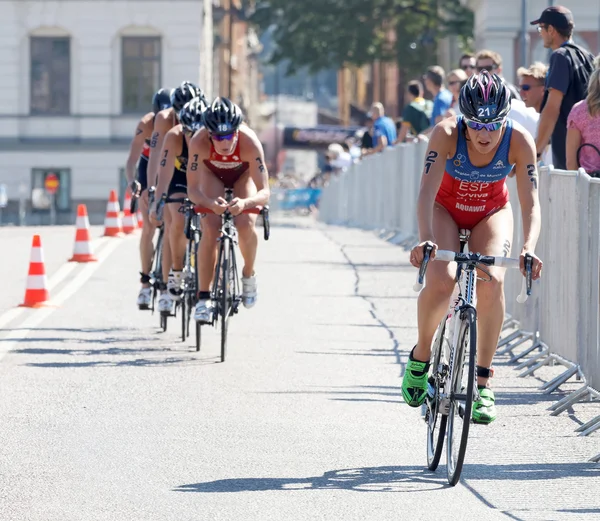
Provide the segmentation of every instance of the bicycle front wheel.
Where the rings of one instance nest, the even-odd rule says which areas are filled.
[[[470,306],[462,310],[458,341],[458,346],[451,346],[453,363],[450,374],[451,393],[450,400],[450,407],[447,424],[447,472],[448,482],[453,486],[458,483],[462,470],[467,447],[473,400],[475,391],[477,334],[476,327],[476,310]]]
[[[227,342],[228,321],[230,308],[229,307],[229,269],[228,265],[229,261],[228,257],[224,254],[222,265],[221,283],[222,283],[220,295],[221,325],[221,362],[225,362]]]

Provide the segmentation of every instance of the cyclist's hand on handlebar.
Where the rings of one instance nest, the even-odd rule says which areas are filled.
[[[435,254],[437,250],[437,244],[431,241],[423,241],[418,244],[411,250],[410,257],[410,263],[415,267],[419,268],[423,261],[425,248],[427,245],[432,246],[432,250],[430,254],[430,260],[435,259]]]
[[[525,257],[528,253],[532,258],[532,280],[536,280],[540,278],[542,271],[543,263],[532,251],[523,250],[520,256],[520,270],[523,275],[526,276],[525,263]]]
[[[156,204],[152,204],[149,211],[149,219],[151,223],[155,226],[160,226],[161,222],[158,218],[157,213],[157,206]]]
[[[245,200],[237,197],[234,197],[229,204],[229,209],[230,213],[234,216],[236,216],[242,213],[245,209]]]
[[[226,201],[223,197],[219,197],[213,201],[210,207],[216,215],[221,215],[228,209],[228,205]]]
[[[130,188],[132,195],[137,196],[139,196],[141,192],[141,185],[137,180],[133,180],[131,183]]]

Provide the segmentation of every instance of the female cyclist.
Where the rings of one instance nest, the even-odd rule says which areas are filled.
[[[505,179],[514,168],[522,214],[524,243],[520,254],[521,268],[524,274],[524,256],[528,253],[533,256],[532,279],[539,279],[543,263],[534,253],[540,230],[540,213],[535,143],[527,131],[507,117],[510,110],[510,92],[500,77],[484,70],[469,79],[460,92],[459,105],[461,116],[445,119],[435,126],[429,142],[417,206],[420,243],[410,252],[410,263],[418,268],[423,260],[425,244],[433,244],[432,259],[437,249],[459,251],[459,229],[470,229],[469,249],[485,255],[509,256],[513,234],[513,216]],[[455,266],[447,262],[434,262],[428,266],[426,285],[418,297],[418,340],[409,357],[402,385],[403,399],[412,407],[420,406],[425,401],[431,344],[436,329],[448,307],[454,287]],[[496,419],[495,396],[489,385],[490,370],[504,318],[505,308],[503,285],[504,269],[490,267],[492,280],[477,285],[478,338],[477,373],[480,398],[473,406],[473,422],[490,423]]]

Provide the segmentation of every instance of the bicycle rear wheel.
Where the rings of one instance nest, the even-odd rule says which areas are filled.
[[[437,469],[443,448],[444,438],[446,431],[447,415],[443,414],[440,394],[443,392],[447,379],[447,364],[444,359],[444,351],[446,347],[444,338],[446,322],[445,316],[438,328],[432,347],[430,363],[430,374],[428,380],[428,395],[426,401],[426,409],[425,420],[427,424],[427,465],[429,470],[434,471]]]
[[[475,390],[477,331],[476,326],[476,312],[474,308],[468,307],[461,311],[461,320],[457,346],[453,346],[453,362],[450,375],[451,397],[447,426],[447,472],[448,482],[453,486],[457,484],[460,478],[466,453],[473,401]]]

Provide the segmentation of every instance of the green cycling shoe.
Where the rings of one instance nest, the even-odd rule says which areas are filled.
[[[496,420],[497,414],[495,404],[495,395],[491,388],[484,388],[479,390],[480,399],[473,403],[472,416],[473,423],[484,424],[488,424]]]
[[[418,361],[413,358],[414,347],[410,353],[402,383],[402,395],[406,403],[412,407],[420,407],[424,402],[427,395],[427,382],[430,363]]]

